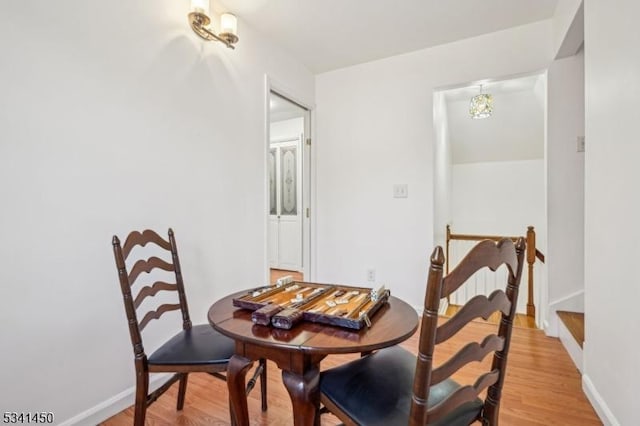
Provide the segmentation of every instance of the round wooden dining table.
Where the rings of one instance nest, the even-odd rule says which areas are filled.
[[[208,313],[209,322],[217,331],[235,340],[235,353],[230,360],[227,371],[227,382],[230,399],[232,423],[241,426],[249,425],[249,421],[245,389],[246,375],[254,361],[264,358],[273,361],[282,371],[283,382],[291,398],[295,425],[316,425],[320,399],[318,386],[321,360],[330,354],[365,353],[397,344],[411,337],[417,329],[418,317],[415,309],[405,302],[393,296],[371,317],[371,326],[357,330],[309,322],[299,323],[290,330],[286,330],[252,323],[251,310],[233,307],[233,299],[248,293],[245,291],[230,295],[214,303]]]

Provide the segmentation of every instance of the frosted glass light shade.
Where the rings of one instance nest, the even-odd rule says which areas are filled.
[[[484,94],[480,94],[475,96],[471,99],[469,111],[473,119],[482,119],[491,116],[493,109],[493,100],[492,95],[488,94]]]
[[[237,35],[237,18],[233,14],[227,13],[222,14],[220,19],[221,21],[220,33],[225,34],[230,34]]]
[[[202,13],[200,14],[208,15],[209,13],[210,7],[209,0],[191,0],[191,12]]]

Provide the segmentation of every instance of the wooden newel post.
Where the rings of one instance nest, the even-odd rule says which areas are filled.
[[[527,312],[527,316],[535,318],[534,291],[533,292],[534,278],[534,265],[536,258],[536,240],[535,231],[533,226],[528,226],[526,246],[526,258],[528,265],[528,291]]]

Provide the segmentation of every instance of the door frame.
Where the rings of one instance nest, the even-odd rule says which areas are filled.
[[[267,165],[270,141],[270,100],[271,92],[274,92],[308,111],[309,121],[305,120],[305,136],[314,140],[315,105],[304,97],[299,95],[285,84],[265,73],[264,84],[264,116],[263,161],[264,173],[263,186],[264,200],[263,219],[264,229],[263,240],[264,258],[263,262],[265,282],[268,283],[270,279],[270,270],[268,249],[269,215],[269,173]],[[316,159],[311,150],[311,145],[307,145],[306,141],[302,141],[302,160],[303,164],[302,191],[302,254],[303,272],[305,281],[314,281],[316,274],[316,252],[315,248],[316,232],[315,224],[316,200],[315,195],[316,191],[315,182]],[[308,207],[310,212],[309,217],[305,214]]]

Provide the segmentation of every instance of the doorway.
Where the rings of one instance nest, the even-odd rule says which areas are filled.
[[[435,131],[434,160],[434,235],[436,243],[444,246],[449,239],[447,228],[458,237],[451,240],[449,266],[453,268],[477,241],[473,236],[523,236],[527,234],[529,225],[535,227],[536,245],[542,253],[546,253],[547,220],[546,213],[545,137],[546,73],[534,73],[500,80],[491,80],[443,89],[434,92],[434,125]],[[541,323],[542,298],[546,284],[546,265],[536,260],[534,267],[535,282],[529,292],[527,276],[525,272],[519,295],[517,313],[524,316],[522,324]],[[477,272],[469,283],[451,295],[449,302],[453,305],[462,305],[478,294],[489,294],[497,286],[483,272]],[[488,94],[493,98],[493,113],[481,117],[471,114],[471,101],[481,93]]]
[[[268,201],[267,250],[270,281],[289,274],[296,280],[303,280],[309,261],[309,225],[309,147],[310,111],[305,107],[270,88],[269,95],[267,172]]]

